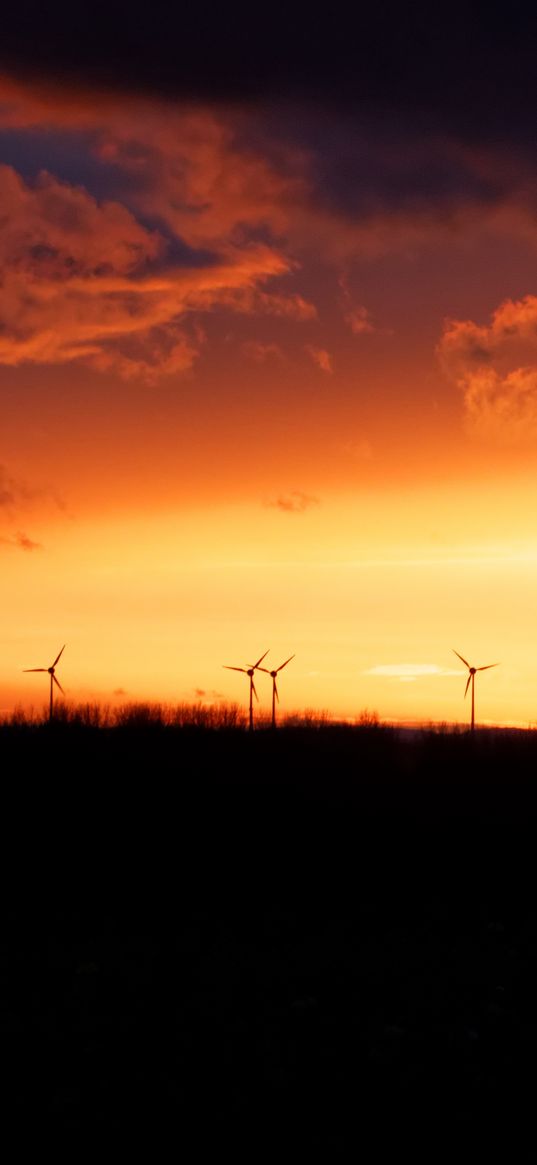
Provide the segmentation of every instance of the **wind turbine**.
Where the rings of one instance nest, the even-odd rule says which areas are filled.
[[[235,670],[248,675],[250,680],[249,709],[249,730],[253,731],[253,694],[259,702],[259,700],[253,678],[254,672],[268,653],[268,650],[260,657],[256,663],[248,666],[248,668],[243,668],[226,665],[222,665],[228,670]]]
[[[65,648],[65,644],[51,666],[47,668],[23,669],[25,673],[32,672],[47,672],[50,676],[50,695],[49,716],[49,720],[52,720],[53,716],[53,701],[54,683],[65,696],[64,691],[55,674],[55,669]]]
[[[259,667],[259,670],[264,672],[272,677],[273,684],[272,697],[272,728],[276,728],[276,710],[275,705],[277,700],[279,703],[279,697],[277,687],[277,674],[296,656],[292,655],[277,669],[270,671],[268,669]]]
[[[471,708],[471,732],[474,733],[475,723],[475,676],[476,672],[488,669],[500,665],[497,663],[476,668],[472,666],[454,649],[452,649],[457,656],[465,665],[468,669],[469,673],[464,695],[466,697],[470,683],[471,685],[471,695],[472,699]]]

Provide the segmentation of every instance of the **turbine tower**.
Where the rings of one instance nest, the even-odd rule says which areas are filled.
[[[268,669],[259,667],[259,670],[264,672],[272,677],[273,686],[272,695],[272,728],[276,728],[276,700],[279,704],[279,697],[277,687],[277,674],[296,656],[292,655],[277,669],[270,671]]]
[[[268,649],[258,660],[255,664],[250,665],[246,668],[237,667],[229,665],[222,665],[228,670],[235,670],[248,675],[250,680],[249,705],[249,731],[253,731],[253,694],[259,702],[259,700],[253,678],[255,669],[259,669],[260,664],[268,653]]]
[[[47,672],[50,676],[50,693],[49,716],[50,722],[53,718],[53,703],[54,683],[65,696],[64,691],[55,674],[55,669],[65,648],[65,644],[51,666],[46,668],[23,669],[25,673],[32,672]]]
[[[473,734],[475,727],[475,676],[476,672],[488,669],[500,665],[497,663],[476,668],[472,666],[454,649],[452,649],[457,656],[465,665],[468,669],[469,673],[465,689],[464,696],[466,696],[471,683],[471,724],[470,729]]]

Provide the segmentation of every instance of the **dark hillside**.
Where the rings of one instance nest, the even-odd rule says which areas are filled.
[[[292,729],[254,734],[145,726],[105,729],[55,724],[2,728],[2,1043],[9,1079],[9,1110],[22,1128],[32,1121],[77,1143],[89,1131],[126,1140],[170,1135],[177,1153],[194,1133],[200,1151],[231,1150],[255,1157],[313,1152],[346,1157],[373,1134],[378,1147],[415,1144],[430,1134],[483,1137],[525,1125],[531,1118],[537,1045],[537,928],[535,835],[535,735],[515,733],[399,735],[390,729]]]

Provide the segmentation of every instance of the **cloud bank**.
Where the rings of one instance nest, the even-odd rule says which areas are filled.
[[[212,312],[271,316],[285,323],[317,326],[317,306],[306,298],[299,279],[311,260],[334,276],[357,259],[444,245],[452,238],[488,232],[537,244],[534,211],[537,183],[534,160],[521,150],[515,155],[490,144],[478,150],[445,133],[401,127],[381,118],[354,120],[292,107],[275,109],[173,102],[161,96],[153,100],[118,91],[84,90],[0,76],[0,125],[6,157],[17,142],[13,160],[0,167],[0,200],[4,213],[0,250],[0,362],[5,365],[81,363],[102,372],[152,383],[162,376],[177,376],[192,368],[204,348]],[[367,308],[340,279],[342,316],[356,337],[379,331]],[[314,336],[307,352],[324,373],[332,372],[331,353]],[[527,377],[518,395],[528,396]],[[46,158],[46,170],[35,161]]]

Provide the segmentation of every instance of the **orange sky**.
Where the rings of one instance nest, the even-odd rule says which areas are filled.
[[[4,598],[0,612],[0,711],[45,701],[43,676],[22,676],[22,668],[48,665],[67,641],[60,674],[69,698],[246,699],[247,683],[221,665],[249,663],[269,647],[271,667],[296,654],[281,680],[282,708],[317,708],[352,717],[366,707],[389,719],[455,720],[465,716],[463,670],[451,648],[478,664],[502,661],[476,685],[478,720],[495,723],[534,722],[533,605],[536,578],[537,302],[533,287],[537,236],[532,208],[537,178],[529,164],[431,132],[398,143],[392,127],[345,123],[303,108],[213,107],[17,84],[7,76],[0,87],[0,195],[5,224],[0,237],[0,549]],[[271,688],[261,678],[258,689],[267,710]]]

